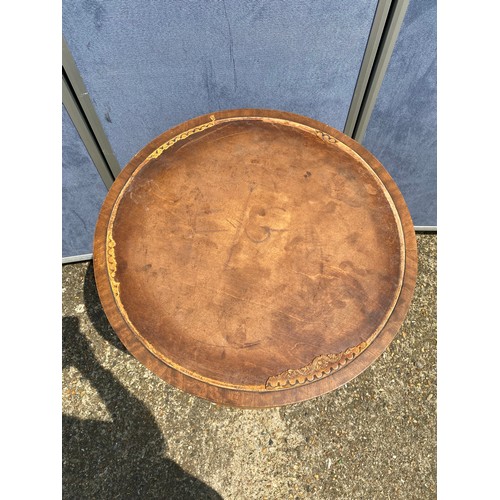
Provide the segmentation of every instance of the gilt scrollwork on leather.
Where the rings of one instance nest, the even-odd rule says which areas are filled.
[[[364,341],[357,345],[349,348],[341,353],[329,354],[320,355],[314,358],[312,362],[305,366],[297,369],[289,369],[275,376],[269,377],[266,383],[266,389],[280,389],[302,384],[323,378],[338,370],[350,362],[368,347],[369,342]]]

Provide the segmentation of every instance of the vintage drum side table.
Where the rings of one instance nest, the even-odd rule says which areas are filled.
[[[99,296],[109,321],[128,351],[165,381],[185,391],[221,404],[248,408],[276,406],[302,401],[329,392],[357,376],[381,354],[396,334],[408,310],[415,285],[417,260],[415,232],[406,204],[394,181],[375,157],[351,138],[320,122],[288,112],[254,109],[221,111],[192,119],[163,133],[134,156],[115,181],[101,208],[94,239],[94,269]]]

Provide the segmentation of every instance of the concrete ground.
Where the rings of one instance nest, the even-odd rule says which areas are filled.
[[[418,239],[419,271],[413,304],[399,334],[382,356],[367,370],[342,388],[307,402],[274,409],[258,410],[228,409],[189,395],[166,384],[127,353],[107,321],[98,300],[91,263],[63,265],[63,363],[62,386],[63,427],[63,498],[170,499],[302,499],[435,499],[436,492],[436,234],[419,234]]]

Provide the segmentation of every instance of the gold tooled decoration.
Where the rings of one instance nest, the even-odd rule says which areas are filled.
[[[371,337],[368,341],[364,341],[359,344],[340,353],[319,355],[313,359],[313,361],[304,367],[297,369],[289,369],[275,376],[270,376],[266,382],[266,389],[271,389],[284,388],[298,384],[302,384],[323,378],[338,370],[351,361],[367,348],[370,343]]]
[[[204,130],[215,125],[215,115],[210,115],[211,122],[206,123],[188,130],[176,136],[159,147],[152,153],[147,157],[147,161],[154,159],[158,157],[166,150],[172,146],[177,142],[186,138],[193,134]]]
[[[116,264],[115,249],[116,243],[112,237],[112,236],[108,231],[107,238],[107,260],[108,268],[110,283],[113,293],[115,297],[119,297],[119,283],[116,279],[117,263]]]
[[[337,142],[337,140],[335,138],[328,134],[322,131],[315,129],[315,135],[325,142],[332,144],[338,143]]]

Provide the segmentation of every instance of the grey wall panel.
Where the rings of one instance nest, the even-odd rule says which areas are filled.
[[[220,109],[251,107],[280,109],[303,114],[322,121],[343,130],[375,10],[377,0],[318,0],[314,1],[292,0],[207,0],[203,1],[173,0],[165,2],[119,0],[106,2],[98,0],[79,1],[63,0],[63,32],[119,163],[123,167],[136,152],[152,139],[168,128],[189,118]]]
[[[372,114],[368,126],[363,143],[383,164],[391,174],[400,188],[408,205],[415,225],[420,226],[435,226],[437,222],[436,170],[437,166],[436,98],[436,0],[411,0]]]
[[[92,253],[92,245],[95,226],[99,210],[107,191],[97,171],[66,110],[63,105],[62,124],[62,158],[63,162],[62,185],[62,234],[63,240],[62,245],[63,257],[67,257]]]

